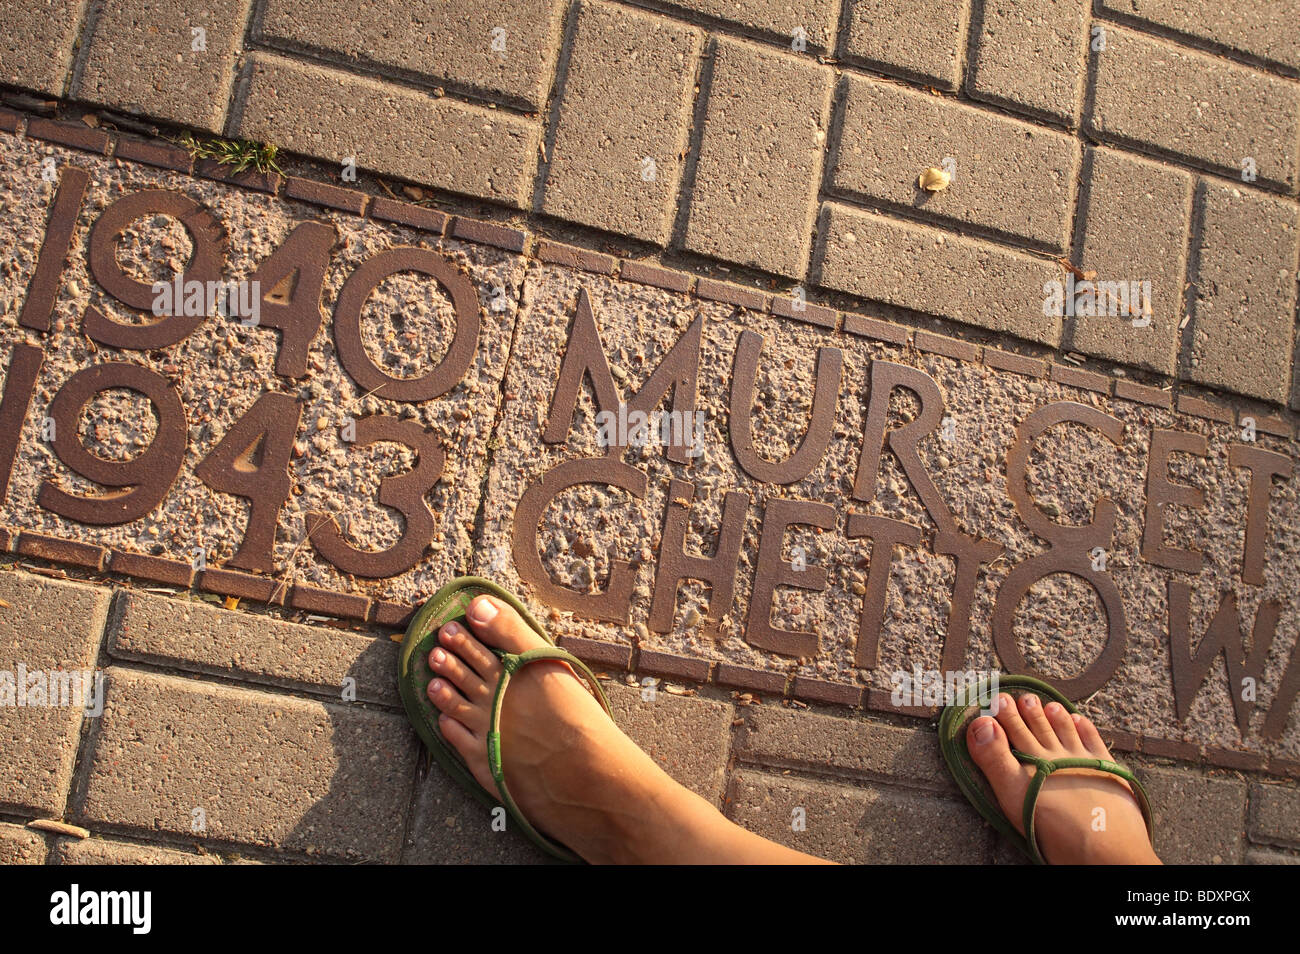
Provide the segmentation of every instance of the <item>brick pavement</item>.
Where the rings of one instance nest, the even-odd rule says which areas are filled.
[[[688,267],[740,269],[748,280],[837,291],[896,306],[901,321],[945,320],[957,334],[999,333],[1095,357],[1109,371],[1125,365],[1300,408],[1294,373],[1300,172],[1300,83],[1295,0],[1241,10],[1210,3],[963,0],[922,10],[896,0],[818,0],[789,4],[693,0],[646,7],[602,0],[510,4],[377,2],[358,18],[336,3],[228,1],[199,10],[176,0],[129,0],[105,10],[79,3],[17,2],[0,55],[0,83],[220,134],[265,140],[336,168],[350,158],[362,169],[429,187],[450,205],[465,197],[493,202],[520,220],[565,229],[597,246],[620,237]],[[1153,284],[1153,322],[1139,331],[1045,327],[1010,263],[1024,253],[1073,261],[1081,269]],[[883,216],[872,232],[903,247],[901,294],[894,283],[841,276],[833,248],[836,221],[821,201],[832,198]],[[913,222],[960,241],[961,284],[972,302],[1008,302],[1004,307],[955,308],[952,274],[917,250]],[[1268,274],[1223,283],[1211,250],[1254,242],[1270,250]],[[914,187],[918,172],[947,159],[957,172],[947,192],[927,195]],[[1124,223],[1151,220],[1159,232],[1138,244]],[[1244,195],[1238,215],[1216,198],[1227,189]],[[1267,223],[1264,235],[1242,225],[1256,213]],[[1190,177],[1197,203],[1178,202]],[[869,257],[850,266],[857,273],[879,267]]]
[[[35,594],[50,613],[83,615],[87,593],[114,603],[113,613],[88,620],[84,636],[108,680],[103,716],[76,719],[63,743],[24,752],[24,772],[5,772],[0,795],[0,863],[103,864],[377,861],[416,863],[545,861],[522,837],[492,829],[490,814],[418,755],[392,684],[373,697],[346,701],[311,653],[289,652],[277,683],[251,682],[241,660],[198,668],[189,659],[213,657],[191,626],[196,615],[236,634],[237,645],[252,655],[309,627],[243,611],[219,609],[183,593],[164,595],[37,575],[10,557],[0,569],[0,587],[13,607],[0,612],[0,643],[16,640],[68,666],[87,664],[48,626],[34,636],[20,617]],[[643,675],[602,673],[621,726],[673,776],[748,827],[784,843],[842,861],[1018,863],[962,800],[941,766],[931,726],[922,721],[800,704]],[[1252,773],[1189,766],[1147,757],[1139,768],[1155,800],[1162,855],[1170,862],[1293,863],[1300,859],[1294,785]],[[140,599],[149,603],[151,637],[193,647],[175,657],[142,658],[123,643]],[[311,635],[357,645],[349,658],[395,657],[396,645],[382,629],[327,630],[316,626]],[[9,738],[45,730],[36,710],[0,709],[0,733]],[[22,827],[27,818],[55,815],[91,831],[87,840]],[[74,772],[66,758],[80,749]]]

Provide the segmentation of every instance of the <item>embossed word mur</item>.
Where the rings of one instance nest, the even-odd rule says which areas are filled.
[[[997,669],[1049,678],[1108,726],[1181,746],[1295,760],[1300,557],[1293,425],[1280,419],[1180,413],[1154,388],[1106,394],[1035,359],[995,360],[981,348],[649,267],[541,245],[533,256],[522,233],[306,181],[230,183],[0,136],[6,170],[0,452],[0,524],[19,531],[12,548],[113,572],[392,624],[453,573],[488,574],[552,611],[558,632],[673,660],[686,676],[722,664],[774,692],[802,682],[831,691],[889,690],[897,671]]]

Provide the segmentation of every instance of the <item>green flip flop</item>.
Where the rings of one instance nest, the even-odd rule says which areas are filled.
[[[612,710],[592,671],[571,653],[559,648],[518,598],[487,579],[468,576],[458,578],[445,585],[417,611],[407,630],[400,649],[398,687],[406,712],[416,731],[442,767],[480,801],[492,808],[502,803],[521,830],[538,846],[555,857],[574,863],[581,860],[574,852],[542,834],[525,818],[508,791],[503,770],[500,735],[500,718],[505,690],[513,674],[532,662],[554,659],[568,663],[587,681],[589,688],[612,719]],[[454,620],[472,632],[465,620],[471,600],[484,593],[497,597],[514,608],[528,625],[551,645],[516,654],[492,648],[504,666],[494,695],[487,745],[489,763],[499,796],[499,802],[476,780],[459,754],[443,737],[438,726],[439,710],[428,700],[427,687],[434,675],[428,664],[428,655],[438,644],[438,633],[443,626]]]
[[[990,680],[985,679],[943,709],[939,722],[939,741],[944,760],[962,792],[981,815],[1036,864],[1046,864],[1037,844],[1034,832],[1036,804],[1044,783],[1053,772],[1068,769],[1091,769],[1110,773],[1128,782],[1136,796],[1145,822],[1148,838],[1152,837],[1152,815],[1147,795],[1142,785],[1130,770],[1113,760],[1090,757],[1074,757],[1045,759],[1012,749],[1012,753],[1020,762],[1034,766],[1036,770],[1025,796],[1022,819],[1025,835],[1020,833],[1001,810],[994,792],[968,751],[966,743],[967,726],[983,712],[988,712],[994,700]],[[1028,676],[1004,675],[998,677],[997,690],[1015,697],[1028,693],[1036,694],[1046,702],[1057,701],[1071,713],[1079,711],[1068,699],[1050,685]]]

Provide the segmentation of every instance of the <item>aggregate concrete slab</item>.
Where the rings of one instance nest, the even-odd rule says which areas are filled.
[[[220,573],[252,575],[242,595],[265,602],[297,604],[296,587],[312,586],[354,596],[363,608],[371,597],[405,604],[454,575],[466,561],[496,402],[524,263],[513,253],[138,165],[82,159],[90,173],[84,206],[70,233],[71,256],[54,290],[48,347],[23,426],[0,522],[173,562],[195,572],[199,588],[230,592]],[[121,348],[107,353],[82,333],[88,307],[108,315],[106,329],[129,328],[150,313],[121,303],[99,285],[88,262],[89,235],[109,205],[137,195],[160,203],[159,193],[214,224],[219,240],[199,229],[206,247],[217,247],[223,278],[250,282],[277,251],[294,248],[317,275],[296,287],[320,325],[297,332],[297,364],[283,356],[284,337],[270,312],[258,325],[212,313],[176,344],[156,349]],[[152,466],[175,472],[175,479],[153,489],[158,502],[137,517],[112,513],[82,522],[37,502],[51,485],[70,495],[99,494],[98,485],[62,463],[64,450],[43,439],[52,401],[78,372],[108,360],[141,367],[177,394],[184,418],[168,414],[184,452]],[[25,332],[16,320],[36,266],[45,216],[57,185],[42,179],[43,158],[64,162],[63,151],[5,137],[0,144],[9,172],[7,213],[15,243],[3,294],[15,304],[4,320],[5,368]],[[79,426],[89,447],[109,461],[134,457],[150,446],[162,412],[136,390],[113,390],[91,401]],[[253,520],[247,494],[255,492],[212,465],[214,451],[242,420],[251,444],[257,403],[272,401],[280,458],[265,469],[288,474]],[[123,233],[119,254],[137,274],[174,282],[196,238],[169,215],[148,215]],[[341,290],[366,262],[385,268],[394,254],[411,255],[441,276],[401,269],[377,281],[354,325],[361,342],[341,358],[333,316]],[[405,472],[422,485],[414,498],[392,493]],[[413,395],[409,382],[426,380],[448,393],[430,398],[428,387]]]
[[[779,695],[792,675],[889,693],[912,665],[1037,671],[1070,687],[1102,727],[1171,741],[1194,760],[1202,747],[1291,757],[1300,741],[1283,681],[1295,646],[1286,629],[1296,610],[1286,595],[1297,557],[1296,484],[1285,475],[1295,442],[1260,431],[1251,450],[1239,427],[1090,391],[1097,376],[1058,374],[1045,381],[879,342],[856,340],[722,303],[688,299],[616,279],[535,265],[525,283],[524,304],[487,491],[476,569],[526,593],[558,635],[703,659],[740,669],[740,684]],[[936,433],[919,442],[911,479],[896,453],[881,454],[878,470],[860,471],[862,448],[878,446],[869,424],[873,372],[911,376],[905,390],[929,393],[928,429],[951,417],[951,441]],[[597,413],[622,403],[632,408],[699,412],[699,457],[658,440],[632,444],[607,430],[604,448]],[[1261,688],[1261,707],[1235,707],[1221,661],[1184,661],[1213,623],[1213,646],[1243,640],[1258,615],[1271,650],[1251,662],[1227,648],[1234,674],[1247,664]],[[969,596],[959,596],[953,527],[987,549]],[[842,360],[842,379],[824,397],[816,436],[806,438],[820,348],[822,372]],[[865,524],[892,546],[891,562],[864,540],[859,511],[888,521]],[[1245,527],[1254,470],[1258,496],[1255,530]],[[1164,467],[1172,484],[1197,487],[1197,495],[1165,496]],[[775,518],[791,524],[779,549],[768,528]],[[910,395],[890,413],[911,421],[917,406]],[[766,588],[779,555],[788,568],[773,589]],[[1013,447],[1026,447],[1024,478]],[[1113,584],[1090,578],[1094,562]],[[762,338],[754,382],[747,372]],[[1271,718],[1262,700],[1281,700]]]

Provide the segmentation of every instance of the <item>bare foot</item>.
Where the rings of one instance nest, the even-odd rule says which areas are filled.
[[[502,760],[507,787],[523,815],[535,827],[591,862],[786,862],[814,860],[738,828],[703,799],[678,784],[616,726],[566,662],[542,660],[514,672],[504,696],[500,727]],[[488,763],[486,741],[493,699],[503,666],[489,646],[516,653],[548,644],[506,603],[484,594],[472,602],[466,619],[473,632],[453,622],[439,630],[439,647],[430,652],[429,665],[436,675],[427,688],[428,697],[440,712],[439,727],[445,739],[459,753],[478,782],[491,794],[497,791]]]
[[[1140,808],[1129,784],[1111,773],[1070,768],[1052,774],[1043,785],[1036,805],[1035,832],[1042,857],[1053,864],[1159,864],[1147,835]],[[1020,696],[1018,703],[1005,693],[999,696],[996,719],[985,716],[973,721],[966,732],[969,752],[994,789],[1003,812],[1022,835],[1024,797],[1035,769],[1018,761],[1010,749],[1048,759],[1068,757],[1112,758],[1092,722],[1082,715],[1072,714],[1056,701],[1043,706],[1041,698],[1029,692]]]

